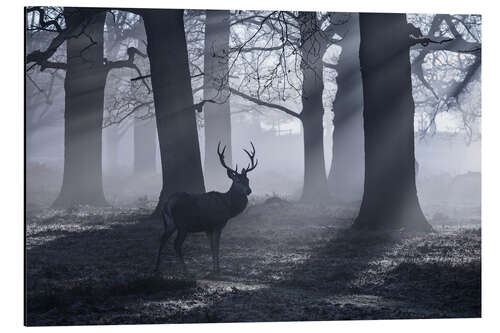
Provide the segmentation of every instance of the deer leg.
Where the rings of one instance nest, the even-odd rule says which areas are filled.
[[[166,243],[169,238],[173,233],[175,230],[175,228],[171,228],[170,230],[166,228],[160,240],[160,244],[157,257],[155,268],[155,272],[158,272],[159,268],[160,262],[161,253]]]
[[[211,233],[211,247],[213,262],[213,269],[214,273],[218,274],[220,272],[219,265],[219,246],[220,240],[221,230],[216,230]]]
[[[187,273],[187,269],[183,258],[182,249],[182,245],[186,237],[187,233],[185,230],[178,229],[177,235],[174,243],[174,247],[176,252],[177,257],[181,265],[184,272],[185,273]]]

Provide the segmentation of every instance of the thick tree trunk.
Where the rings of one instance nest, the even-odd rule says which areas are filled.
[[[104,91],[107,73],[103,65],[103,35],[105,12],[88,9],[78,8],[80,9],[65,8],[66,25],[85,24],[85,34],[67,40],[67,67],[65,81],[65,102],[64,173],[61,191],[53,206],[58,207],[69,207],[75,205],[91,205],[100,206],[107,205],[103,192],[102,177],[102,129],[104,98]]]
[[[312,69],[308,67],[303,69],[303,82],[301,119],[303,127],[304,153],[304,183],[301,201],[312,203],[328,201],[329,197],[327,183],[324,155],[323,120],[324,111],[322,99],[323,87],[323,77],[321,68]]]
[[[228,165],[232,164],[231,129],[231,121],[228,84],[229,70],[228,62],[229,50],[230,20],[230,12],[227,10],[206,10],[204,70],[204,100],[213,100],[217,103],[205,103],[204,108],[205,144],[205,160],[204,169],[205,181],[208,188],[218,190],[224,190],[229,187],[230,181],[227,176],[224,168],[221,167],[216,153],[218,142],[227,146],[225,158]]]
[[[156,144],[157,136],[155,123],[154,119],[142,119],[136,118],[134,121],[134,173],[137,175],[148,175],[154,173],[156,168]]]
[[[327,184],[324,156],[323,137],[323,114],[318,112],[316,113],[305,114],[302,118],[304,147],[304,181],[301,201],[309,203],[314,203],[325,202],[329,200],[329,196]],[[318,103],[308,103],[308,107],[318,107]]]
[[[363,191],[364,163],[363,104],[363,96],[359,57],[359,45],[360,41],[358,13],[353,13],[346,28],[347,33],[339,44],[342,48],[337,68],[337,93],[333,104],[334,122],[332,161],[328,181],[329,188],[335,201],[340,203],[353,202],[361,202]]]
[[[360,14],[360,30],[361,34],[360,57],[364,97],[365,169],[365,182],[363,199],[360,211],[353,227],[359,229],[369,229],[427,231],[432,230],[421,210],[418,200],[415,182],[414,153],[414,103],[412,95],[411,70],[409,55],[409,43],[406,14]]]
[[[155,109],[162,167],[163,183],[158,205],[152,215],[157,215],[161,206],[170,194],[181,191],[193,193],[201,193],[205,191],[203,177],[197,129],[190,76],[182,10],[145,9],[141,11],[145,26],[148,45],[147,49],[150,62]]]
[[[302,90],[302,111],[300,117],[303,126],[304,144],[304,181],[301,201],[311,203],[324,202],[329,200],[324,154],[323,121],[324,112],[322,95],[324,87],[322,58],[326,49],[323,37],[315,34],[318,32],[316,13],[310,12],[300,12],[299,16],[301,39],[300,50],[301,48],[301,70],[303,75]]]

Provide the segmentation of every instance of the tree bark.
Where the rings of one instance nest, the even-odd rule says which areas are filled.
[[[333,105],[334,117],[333,124],[334,124],[332,152],[332,161],[328,179],[329,188],[335,201],[340,203],[355,202],[361,202],[363,191],[364,163],[363,104],[363,96],[359,57],[359,45],[360,41],[359,30],[359,19],[357,13],[352,13],[346,29],[347,33],[343,37],[342,41],[338,43],[342,48],[336,71],[337,92]]]
[[[53,205],[55,207],[69,207],[75,205],[89,205],[100,206],[107,205],[103,192],[102,177],[102,129],[104,98],[104,94],[107,72],[103,65],[103,35],[105,11],[87,8],[65,8],[64,13],[67,26],[73,26],[79,24],[85,24],[85,33],[67,40],[67,67],[64,85],[65,89],[65,106],[64,167],[63,184],[59,195]]]
[[[228,87],[229,69],[228,61],[229,53],[230,19],[230,14],[229,10],[206,10],[204,72],[204,100],[213,100],[217,103],[205,103],[204,108],[205,148],[205,162],[204,166],[205,182],[208,188],[218,190],[224,190],[229,187],[230,181],[227,176],[224,168],[221,167],[216,153],[218,142],[227,146],[225,158],[228,165],[232,165],[231,124],[230,105],[229,100],[230,96]]]
[[[353,225],[354,229],[432,231],[421,210],[418,199],[415,182],[414,133],[414,103],[412,93],[411,72],[406,14],[384,14],[362,13],[360,17],[360,31],[361,35],[360,58],[364,97],[365,171],[365,182],[363,200],[359,214]]]
[[[134,118],[134,173],[137,175],[149,175],[154,173],[156,169],[156,142],[157,138],[155,122],[154,119],[144,119]]]
[[[162,173],[163,183],[158,204],[153,215],[156,216],[168,196],[173,193],[182,191],[192,193],[200,193],[205,192],[196,122],[188,60],[187,48],[184,30],[183,10],[145,9],[141,11],[145,26],[148,44],[147,48],[151,70],[151,77],[162,166]]]

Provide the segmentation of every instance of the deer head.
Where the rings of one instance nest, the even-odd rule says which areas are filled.
[[[247,168],[243,168],[239,173],[237,165],[234,170],[226,165],[224,159],[224,154],[226,147],[225,145],[221,152],[220,147],[220,141],[217,148],[217,153],[219,157],[220,162],[227,172],[227,176],[234,182],[230,188],[241,193],[247,196],[252,192],[249,184],[249,180],[247,175],[250,171],[254,170],[258,163],[258,161],[255,157],[255,147],[251,141],[252,150],[250,153],[247,149],[243,149],[250,159],[250,162]]]

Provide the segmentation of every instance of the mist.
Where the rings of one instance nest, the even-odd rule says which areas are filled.
[[[27,7],[26,12],[26,240],[29,325],[135,323],[476,317],[481,315],[481,15],[157,9],[126,9],[63,7]],[[104,309],[97,311],[92,304],[97,301]],[[243,310],[250,302],[255,312]],[[127,307],[114,310],[123,300]]]

